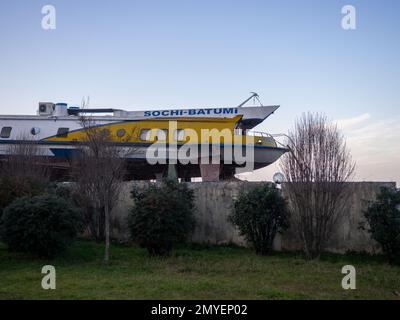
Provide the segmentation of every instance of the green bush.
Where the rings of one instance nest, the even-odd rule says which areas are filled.
[[[141,246],[147,248],[150,255],[155,255],[162,256],[169,255],[172,249],[175,244],[184,242],[193,230],[195,221],[194,214],[194,198],[193,191],[189,189],[186,184],[173,181],[166,181],[159,185],[152,185],[143,190],[134,189],[132,196],[134,200],[134,206],[128,218],[128,224],[131,238]]]
[[[63,198],[47,194],[40,196],[18,198],[5,208],[1,220],[1,239],[8,245],[9,250],[34,254],[43,257],[51,258],[63,251],[81,230],[82,226],[81,212],[69,202]]]
[[[241,235],[245,237],[247,241],[251,243],[255,249],[256,253],[260,255],[267,255],[272,251],[273,241],[277,233],[285,230],[289,227],[288,216],[288,212],[286,207],[286,203],[279,190],[272,185],[268,184],[256,187],[247,192],[240,193],[238,199],[235,201],[233,211],[229,218],[232,223],[237,226]]]
[[[45,190],[45,186],[42,181],[37,180],[32,178],[16,179],[12,177],[6,176],[0,177],[0,218],[3,210],[17,198],[25,196],[34,196],[42,194]]]
[[[98,242],[105,242],[105,219],[104,210],[101,208],[96,208],[93,199],[88,198],[86,193],[80,193],[80,189],[77,184],[63,183],[56,182],[54,183],[50,183],[46,189],[46,193],[54,195],[65,199],[73,203],[77,207],[79,207],[82,213],[82,217],[84,225],[84,231],[89,233],[86,235]]]
[[[382,188],[376,199],[368,208],[364,213],[364,215],[369,225],[368,231],[371,233],[371,237],[381,245],[383,253],[384,253],[390,263],[400,262],[400,191],[387,188]]]

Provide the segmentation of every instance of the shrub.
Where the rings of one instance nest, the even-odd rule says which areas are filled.
[[[235,201],[233,211],[229,218],[232,223],[238,227],[240,234],[246,238],[253,246],[257,254],[262,255],[267,255],[272,251],[273,241],[277,233],[285,230],[289,227],[288,218],[288,213],[285,200],[281,195],[279,190],[272,185],[268,184],[256,187],[247,192],[240,193],[238,199]]]
[[[52,195],[41,195],[43,196],[27,197],[18,198],[5,208],[2,216],[1,233],[2,240],[8,245],[9,250],[28,253],[32,253],[41,257],[46,257],[51,258],[63,251],[82,228],[81,215],[79,210],[66,200]]]
[[[45,189],[45,185],[40,181],[36,179],[30,178],[18,179],[5,175],[0,178],[0,218],[4,208],[13,202],[16,198],[26,196],[34,196],[39,195],[43,193]]]
[[[105,219],[104,208],[100,207],[97,201],[92,200],[96,198],[95,196],[89,197],[88,196],[91,192],[91,188],[86,188],[87,192],[81,192],[82,188],[88,186],[80,186],[79,184],[61,183],[50,183],[46,189],[46,193],[55,195],[56,196],[64,198],[72,203],[81,210],[85,233],[88,232],[88,236],[98,242],[103,242],[105,239]]]
[[[76,194],[73,194],[73,184],[68,183],[52,182],[48,184],[45,193],[56,196],[57,197],[63,198],[68,201],[71,201],[75,206],[79,207],[76,202],[75,199]]]
[[[377,241],[381,245],[383,253],[384,253],[390,263],[400,262],[400,191],[386,188],[382,188],[376,199],[368,208],[364,213],[364,215],[369,225],[369,231],[373,239]]]
[[[132,196],[134,200],[134,206],[128,218],[128,224],[131,238],[141,246],[147,248],[150,255],[155,255],[162,256],[169,255],[174,245],[185,241],[190,233],[193,231],[195,221],[194,216],[194,198],[193,191],[189,189],[186,184],[168,180],[159,185],[152,185],[143,190],[134,189]]]

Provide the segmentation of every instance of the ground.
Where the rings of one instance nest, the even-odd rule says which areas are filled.
[[[391,266],[384,262],[382,257],[357,254],[340,255],[336,254],[326,254],[318,261],[305,261],[300,253],[279,253],[266,257],[257,256],[249,249],[230,247],[184,247],[176,249],[170,258],[149,258],[145,249],[134,246],[113,244],[111,248],[111,264],[107,267],[102,265],[103,245],[81,240],[74,243],[68,251],[60,257],[52,261],[28,258],[24,255],[7,252],[6,245],[0,244],[0,299],[400,299],[400,266]],[[43,290],[41,286],[41,267],[46,264],[55,265],[57,276],[57,290]],[[357,290],[342,290],[341,285],[342,276],[341,269],[346,264],[355,265],[357,272]]]

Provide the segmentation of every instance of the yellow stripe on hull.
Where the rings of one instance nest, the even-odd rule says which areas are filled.
[[[96,128],[100,130],[108,130],[111,140],[115,142],[129,142],[134,143],[163,141],[157,137],[157,130],[166,130],[167,134],[167,138],[165,142],[172,143],[194,143],[201,144],[208,143],[213,144],[217,143],[228,144],[253,144],[276,147],[276,143],[273,139],[259,136],[251,136],[235,135],[235,125],[243,117],[239,115],[233,118],[185,118],[162,120],[161,119],[119,122],[100,125]],[[53,136],[43,140],[47,141],[71,142],[78,141],[85,141],[87,136],[84,129],[69,132],[66,136]],[[144,130],[151,130],[150,139],[142,140],[140,134]],[[175,130],[184,130],[184,139],[176,141]]]

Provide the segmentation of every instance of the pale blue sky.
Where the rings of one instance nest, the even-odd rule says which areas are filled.
[[[242,0],[146,1],[2,0],[0,6],[0,113],[30,114],[35,112],[38,101],[66,102],[79,105],[82,96],[90,96],[91,106],[123,107],[130,110],[237,105],[248,96],[249,91],[258,91],[264,104],[281,104],[281,109],[258,128],[274,132],[287,132],[298,115],[305,111],[321,111],[334,120],[340,119],[359,167],[357,178],[361,180],[400,180],[399,162],[400,158],[400,110],[400,0],[349,0],[345,1],[323,0],[246,1]],[[41,7],[47,4],[54,5],[57,11],[56,30],[46,31],[41,28]],[[342,5],[353,4],[357,14],[357,30],[346,31],[341,28]],[[265,178],[262,172],[258,177]]]

